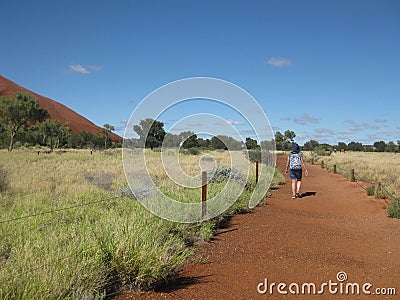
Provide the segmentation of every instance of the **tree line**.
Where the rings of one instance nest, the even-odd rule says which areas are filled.
[[[48,110],[40,107],[38,100],[28,93],[24,92],[18,92],[10,97],[6,96],[0,97],[0,148],[7,148],[11,151],[17,146],[48,146],[51,150],[59,148],[97,148],[122,147],[121,143],[113,143],[111,134],[115,129],[111,124],[103,124],[102,133],[84,132],[72,135],[68,123],[61,124],[58,120],[51,119]],[[129,147],[143,147],[152,149],[163,147],[181,147],[185,149],[194,149],[198,148],[231,150],[254,149],[261,149],[257,140],[247,137],[245,142],[236,140],[230,136],[220,135],[207,139],[197,136],[193,131],[184,131],[178,134],[166,133],[163,122],[148,118],[140,121],[138,125],[134,125],[133,129],[138,134],[139,138],[125,139],[125,145]],[[349,143],[339,142],[335,145],[320,143],[314,139],[304,143],[302,149],[306,151],[314,151],[321,155],[342,149],[346,151],[391,152],[400,152],[400,139],[396,144],[392,141],[387,143],[383,141],[377,141],[370,145],[366,145],[353,141]],[[261,146],[271,150],[275,145],[277,150],[289,150],[296,137],[295,131],[287,130],[283,133],[276,131],[274,139],[267,141],[261,141]]]
[[[382,141],[377,141],[372,144],[365,145],[359,142],[352,141],[346,144],[345,142],[339,142],[335,145],[331,145],[326,143],[319,143],[318,141],[311,139],[303,144],[302,150],[307,151],[313,151],[318,153],[322,155],[327,153],[331,153],[335,151],[339,151],[342,149],[345,151],[375,152],[400,152],[400,140],[397,141],[397,144],[393,141],[386,142],[381,140]],[[278,131],[275,134],[276,150],[290,150],[290,146],[294,141],[296,135],[293,131],[287,130],[283,134]]]
[[[260,149],[260,145],[258,144],[257,140],[247,137],[245,142],[235,140],[234,138],[224,135],[220,135],[214,136],[210,139],[199,137],[192,131],[184,131],[177,134],[167,133],[164,129],[164,123],[150,118],[141,120],[139,124],[133,127],[134,131],[138,134],[139,138],[125,139],[124,144],[129,147],[146,148],[152,149],[164,147],[171,148],[181,147],[185,149],[203,148],[217,150],[219,149],[224,150],[231,149],[229,150],[255,149]],[[274,145],[272,140],[268,142],[270,146]]]
[[[39,146],[45,146],[50,147],[51,151],[58,148],[104,148],[121,146],[121,144],[113,144],[111,137],[111,132],[116,129],[111,124],[105,124],[102,129],[102,133],[83,132],[76,134],[71,134],[71,130],[68,123],[62,124],[59,120],[50,119],[50,114],[47,109],[44,109],[39,106],[39,101],[30,94],[25,92],[17,92],[13,95],[0,97],[0,148],[6,148],[11,152],[15,147],[26,146],[24,147]]]

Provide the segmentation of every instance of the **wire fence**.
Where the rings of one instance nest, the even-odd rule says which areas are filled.
[[[121,195],[93,201],[78,204],[59,208],[51,210],[38,212],[3,220],[0,220],[0,224],[4,225],[45,215],[50,215],[59,213],[65,211],[73,210],[88,206],[104,203],[115,203],[117,199],[129,198],[134,199],[139,199],[148,195],[160,189],[148,189],[141,191],[134,191],[133,193],[131,188],[129,193],[122,191]],[[56,263],[60,263],[69,258],[77,256],[85,252],[88,252],[99,247],[99,245],[95,245],[82,249],[68,255],[58,258],[50,263],[46,263],[30,269],[14,274],[12,280],[17,280],[26,276],[28,276],[43,269],[48,268]],[[108,287],[121,284],[121,280],[115,272],[110,272],[111,276],[104,282]],[[109,297],[118,295],[121,291],[117,290],[107,294],[108,299]],[[10,280],[10,278],[5,278],[0,280],[0,284],[4,284]],[[256,163],[256,182],[258,177],[258,160]],[[53,219],[57,219],[55,215]],[[30,230],[33,228],[25,228]]]
[[[358,175],[354,169],[343,169],[336,164],[334,164],[332,168],[325,164],[322,159],[320,164],[322,168],[326,168],[329,171],[333,171],[334,173],[338,173],[346,177],[350,174],[350,180],[355,182],[359,186],[363,189],[368,192],[368,186],[374,186],[375,190],[375,195],[377,198],[381,198],[385,199],[388,198],[393,201],[398,201],[400,204],[400,198],[399,198],[391,192],[385,187],[384,183],[378,181],[374,182],[362,177]],[[368,184],[367,187],[360,182]],[[351,179],[354,174],[354,180]],[[313,165],[316,162],[312,161]]]
[[[0,224],[5,224],[36,217],[45,215],[49,215],[59,213],[65,211],[72,210],[87,206],[103,203],[115,203],[117,199],[121,199],[125,197],[129,197],[129,198],[145,196],[157,189],[151,189],[141,193],[137,192],[130,195],[116,196],[94,201],[87,202],[76,205],[69,206],[51,210],[34,213],[0,221]],[[51,263],[44,264],[26,271],[19,273],[14,275],[13,280],[17,279],[50,266],[55,263],[64,261],[66,259],[76,256],[80,254],[94,249],[99,246],[95,245],[90,247],[83,249],[63,257],[59,258]],[[2,280],[1,279],[0,283],[4,283],[10,280],[10,278],[6,278]]]

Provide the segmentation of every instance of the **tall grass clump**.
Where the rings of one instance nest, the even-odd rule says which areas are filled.
[[[400,218],[400,200],[396,200],[391,203],[391,204],[388,208],[387,213],[388,211],[388,216],[392,218]]]
[[[9,179],[7,171],[0,165],[0,193],[6,191],[8,189],[9,185]]]

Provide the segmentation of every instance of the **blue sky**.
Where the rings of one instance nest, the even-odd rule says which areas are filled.
[[[295,130],[299,144],[311,139],[331,143],[357,141],[364,143],[372,143],[377,140],[394,141],[400,140],[400,18],[400,2],[395,0],[371,1],[127,1],[16,1],[2,3],[0,23],[2,29],[0,53],[0,74],[33,91],[63,103],[97,124],[109,123],[117,127],[117,133],[123,134],[125,124],[137,104],[153,90],[170,82],[188,77],[209,76],[229,81],[247,90],[259,102],[275,131]],[[236,114],[224,114],[231,124],[242,126]],[[174,115],[165,113],[163,121],[168,124],[174,121]]]

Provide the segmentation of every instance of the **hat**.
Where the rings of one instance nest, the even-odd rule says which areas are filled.
[[[291,146],[291,151],[295,153],[299,153],[300,151],[300,147],[297,143],[293,143]]]

